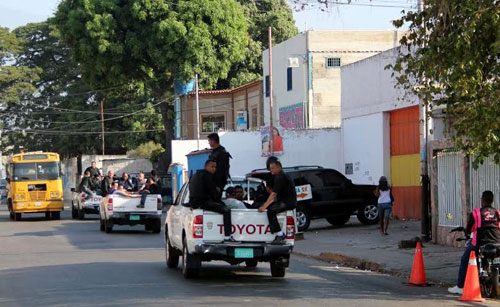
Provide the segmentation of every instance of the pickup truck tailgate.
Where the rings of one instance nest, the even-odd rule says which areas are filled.
[[[271,242],[275,237],[270,231],[267,215],[265,212],[261,213],[254,209],[232,209],[232,224],[233,236],[235,240],[243,242]],[[206,242],[221,242],[224,238],[223,218],[222,215],[205,210],[203,214],[203,240]],[[286,231],[286,220],[287,212],[291,214],[294,211],[289,211],[278,214],[278,220],[283,230]]]
[[[112,198],[113,204],[113,212],[155,212],[159,211],[158,208],[158,197],[160,197],[161,202],[161,196],[157,195],[147,195],[147,196],[144,208],[136,208],[140,203],[141,198],[131,198],[115,194],[114,194],[109,197]]]

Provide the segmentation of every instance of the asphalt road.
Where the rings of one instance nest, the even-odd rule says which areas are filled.
[[[403,286],[403,280],[381,274],[351,269],[293,255],[286,278],[271,278],[268,263],[261,264],[255,269],[248,269],[243,266],[231,266],[222,262],[203,263],[203,268],[200,278],[193,280],[184,280],[179,269],[171,270],[165,268],[163,235],[144,232],[142,227],[117,226],[112,234],[100,233],[98,220],[71,220],[69,212],[65,211],[60,221],[45,221],[41,215],[28,216],[22,222],[9,221],[5,205],[0,205],[0,306],[156,306],[371,306],[472,306],[459,303],[456,296],[447,295],[445,289],[437,287],[421,288]]]

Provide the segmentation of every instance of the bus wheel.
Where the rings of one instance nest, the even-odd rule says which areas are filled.
[[[46,213],[45,211],[45,218],[46,220],[50,220],[51,216],[51,214],[48,210]]]
[[[20,213],[14,213],[14,220],[17,221],[21,221],[22,217],[22,214]]]
[[[60,220],[60,212],[51,212],[51,218],[54,220]]]

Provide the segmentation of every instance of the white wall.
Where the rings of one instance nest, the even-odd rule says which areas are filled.
[[[364,184],[377,184],[380,176],[384,175],[390,180],[390,144],[389,113],[377,113],[370,115],[347,119],[343,121],[343,125],[342,134],[344,151],[343,158],[345,164],[349,163],[353,163],[353,175],[345,175],[355,183]]]
[[[191,152],[200,149],[204,149],[209,148],[208,140],[205,138],[199,140],[199,149],[197,140],[173,140],[171,149],[172,153],[172,163],[177,163],[183,165],[187,171],[187,160],[186,155]]]
[[[395,87],[396,81],[391,75],[393,71],[384,69],[389,64],[393,64],[398,55],[399,48],[394,48],[366,59],[350,64],[341,67],[341,95],[342,99],[341,110],[343,119],[399,109],[411,106],[418,105],[418,101],[415,96],[411,95],[405,98],[404,91]]]
[[[273,121],[275,126],[279,126],[279,108],[301,103],[306,103],[307,99],[308,65],[307,67],[307,50],[306,33],[302,33],[273,47]],[[270,123],[269,101],[269,97],[265,97],[265,78],[269,73],[269,57],[268,48],[262,53],[263,59],[263,88],[264,108],[264,122],[266,126]],[[288,60],[291,56],[299,59],[299,67],[292,69],[292,90],[287,92],[287,74]]]
[[[325,167],[333,168],[343,172],[341,137],[341,133],[340,129],[319,129],[315,130],[286,130],[283,134],[284,154],[279,157],[284,166],[309,165],[319,165]],[[253,169],[264,168],[267,157],[262,157],[261,152],[261,136],[259,131],[247,131],[245,132],[227,132],[220,135],[222,145],[229,151],[232,156],[230,171],[231,176],[243,176]],[[196,140],[177,140],[172,142],[172,148],[173,156],[172,163],[180,163],[186,166],[187,162],[185,155],[196,149]],[[203,149],[209,145],[199,147]]]

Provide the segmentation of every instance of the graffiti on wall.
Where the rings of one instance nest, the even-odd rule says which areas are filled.
[[[287,129],[297,129],[304,128],[304,112],[303,103],[299,103],[292,105],[288,106],[279,108],[279,112],[280,124],[282,128]]]

